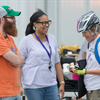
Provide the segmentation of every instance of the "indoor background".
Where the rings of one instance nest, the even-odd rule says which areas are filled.
[[[18,46],[21,39],[25,36],[25,32],[27,24],[29,23],[29,19],[32,14],[38,9],[40,9],[44,11],[48,16],[51,21],[52,19],[52,24],[50,26],[48,33],[53,34],[56,36],[58,42],[58,46],[66,45],[70,45],[72,46],[76,44],[78,44],[81,48],[81,46],[85,39],[82,37],[82,33],[77,33],[76,29],[76,25],[77,21],[80,17],[82,15],[92,10],[93,11],[94,11],[97,16],[100,17],[100,0],[0,0],[0,6],[4,5],[8,5],[15,10],[20,11],[22,12],[20,16],[16,17],[17,23],[18,33],[18,37],[14,38],[16,45]]]

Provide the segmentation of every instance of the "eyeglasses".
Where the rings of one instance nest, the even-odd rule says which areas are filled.
[[[35,23],[42,23],[43,26],[46,26],[46,24],[50,25],[52,21],[50,19],[49,21],[37,22]]]
[[[15,17],[14,16],[10,17],[4,16],[4,18],[9,18],[13,20],[15,20]]]

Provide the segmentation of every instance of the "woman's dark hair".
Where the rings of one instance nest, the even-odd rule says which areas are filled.
[[[38,11],[33,14],[30,18],[30,22],[27,26],[26,30],[25,35],[27,35],[31,34],[35,32],[35,29],[33,29],[33,25],[34,27],[33,23],[38,21],[39,17],[43,16],[41,15],[46,15],[47,16],[42,10],[38,9]]]

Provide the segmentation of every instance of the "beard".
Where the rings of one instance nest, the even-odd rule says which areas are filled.
[[[5,21],[3,28],[3,31],[7,34],[12,36],[15,37],[17,36],[17,32],[18,32],[16,27],[16,23],[14,22],[15,23],[9,22],[6,18]]]

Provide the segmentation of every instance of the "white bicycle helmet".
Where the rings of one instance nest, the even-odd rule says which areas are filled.
[[[88,30],[90,30],[91,29],[93,25],[95,25],[99,23],[99,19],[95,14],[93,11],[91,11],[87,13],[81,16],[81,17],[77,22],[77,32],[82,32]]]

